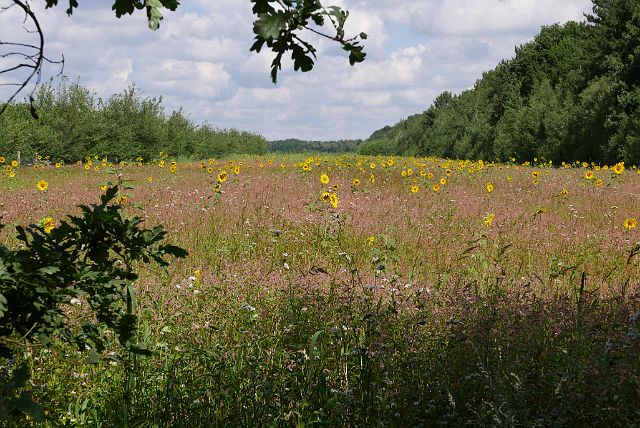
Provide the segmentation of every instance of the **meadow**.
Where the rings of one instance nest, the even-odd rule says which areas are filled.
[[[77,205],[97,201],[109,182],[127,178],[133,186],[120,200],[128,214],[143,217],[145,226],[165,225],[169,241],[188,250],[187,258],[172,260],[167,270],[146,264],[137,282],[138,340],[152,350],[152,356],[131,356],[114,344],[95,358],[60,340],[47,347],[35,343],[22,346],[19,358],[29,361],[34,399],[44,406],[44,420],[19,417],[4,426],[400,426],[467,425],[514,426],[628,426],[640,423],[640,322],[639,267],[640,169],[622,164],[608,166],[580,163],[553,165],[540,159],[523,165],[427,158],[271,155],[177,163],[164,155],[157,159],[112,165],[96,156],[71,165],[12,166],[6,157],[0,177],[0,212],[4,225],[0,238],[10,248],[18,244],[12,224],[56,224],[68,214],[78,212]],[[82,297],[66,306],[69,320],[85,317]]]

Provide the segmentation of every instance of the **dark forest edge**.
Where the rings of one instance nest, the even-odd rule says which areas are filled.
[[[456,95],[446,91],[439,95],[427,110],[374,132],[357,150],[362,154],[394,154],[508,161],[512,157],[521,162],[542,158],[558,163],[579,160],[603,163],[626,162],[630,164],[640,164],[640,3],[635,0],[594,0],[593,12],[585,22],[572,22],[544,27],[534,40],[517,48],[513,59],[503,61],[494,69],[484,73],[471,89]]]
[[[354,152],[362,141],[363,140],[333,140],[329,141],[305,140],[291,138],[291,139],[269,141],[268,145],[270,152],[281,153],[339,153]]]

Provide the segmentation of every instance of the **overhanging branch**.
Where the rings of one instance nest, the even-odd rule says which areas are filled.
[[[32,113],[35,112],[33,104],[33,94],[37,85],[40,81],[42,70],[42,66],[45,61],[53,64],[61,64],[64,69],[64,57],[59,61],[54,61],[47,58],[44,54],[44,35],[42,29],[38,20],[27,1],[21,0],[11,0],[11,5],[0,7],[0,13],[5,13],[14,7],[21,9],[24,15],[23,22],[23,29],[28,34],[35,34],[37,39],[34,44],[0,40],[0,47],[10,47],[12,51],[0,54],[0,60],[5,60],[17,57],[21,59],[21,62],[17,64],[13,63],[4,67],[0,66],[0,77],[4,75],[8,76],[13,72],[24,70],[27,74],[26,77],[19,78],[14,82],[11,81],[0,83],[0,86],[15,86],[16,90],[12,92],[6,102],[0,105],[0,114],[1,116],[10,104],[29,84],[35,78],[35,84],[29,95]]]

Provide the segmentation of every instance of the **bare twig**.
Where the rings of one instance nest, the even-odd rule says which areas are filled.
[[[41,77],[42,66],[45,61],[52,64],[62,64],[61,74],[64,67],[64,57],[59,61],[55,61],[48,58],[44,55],[44,34],[37,18],[26,0],[11,0],[12,4],[0,7],[0,14],[14,7],[20,8],[24,13],[23,24],[25,25],[23,28],[27,34],[35,34],[38,41],[34,44],[0,40],[0,46],[11,46],[17,50],[0,55],[0,59],[5,59],[11,57],[21,57],[26,61],[18,64],[14,63],[4,68],[0,67],[0,75],[23,69],[30,70],[26,77],[18,82],[1,83],[0,86],[15,86],[17,88],[9,97],[5,103],[0,105],[0,115],[2,115],[12,101],[27,87],[34,77],[36,78],[35,84],[29,95],[31,106],[33,112],[33,95]],[[32,25],[34,29],[26,28]],[[21,47],[25,51],[18,51]]]

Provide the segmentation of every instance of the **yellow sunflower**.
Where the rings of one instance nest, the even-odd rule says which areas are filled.
[[[52,217],[46,217],[42,220],[41,225],[45,233],[48,234],[54,229],[55,225],[54,221]]]
[[[492,193],[494,189],[493,183],[489,182],[486,184],[486,188],[488,193]]]
[[[331,193],[330,197],[330,201],[331,205],[335,208],[339,207],[338,206],[339,199],[337,194],[333,193]]]
[[[625,229],[630,230],[634,229],[636,227],[637,223],[636,218],[628,218],[624,221],[624,225]]]
[[[495,217],[494,213],[490,213],[486,215],[483,221],[485,226],[488,227],[490,227]]]
[[[622,174],[623,173],[625,169],[624,162],[620,162],[620,163],[615,164],[612,168],[615,174],[618,175]]]

